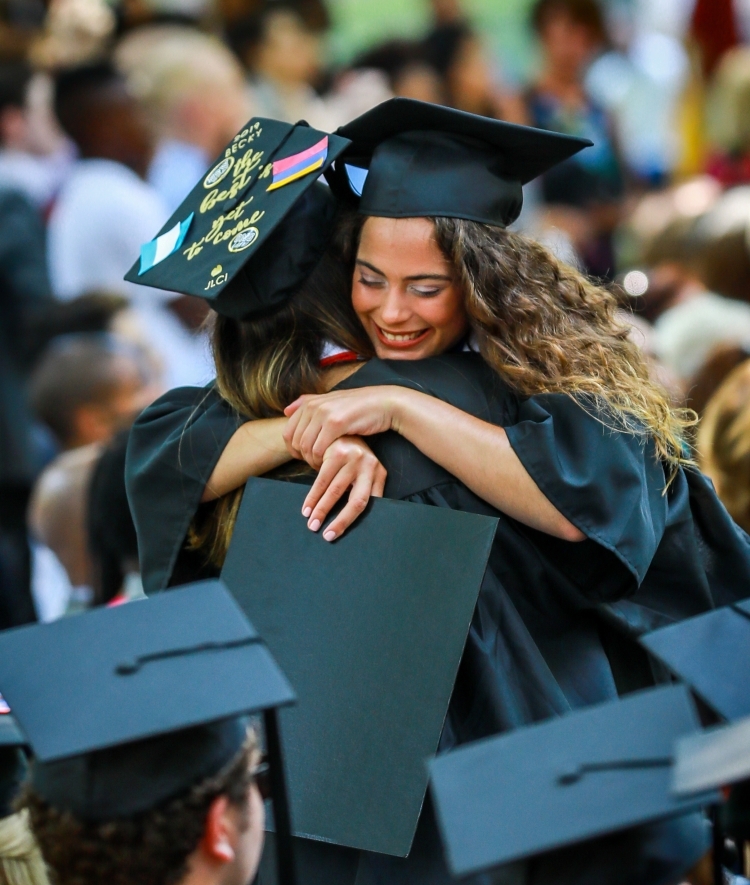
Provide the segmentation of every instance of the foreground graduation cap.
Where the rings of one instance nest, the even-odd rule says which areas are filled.
[[[351,145],[327,176],[338,195],[360,196],[359,209],[361,214],[390,217],[443,216],[462,218],[504,227],[518,218],[523,202],[522,185],[592,144],[589,140],[518,125],[407,98],[393,98],[381,104],[338,129],[337,134],[351,140]]]
[[[296,687],[298,707],[282,713],[293,820],[296,835],[400,857],[409,853],[427,786],[426,757],[435,754],[496,527],[494,518],[390,500],[372,499],[367,511],[343,537],[330,545],[308,529],[301,513],[307,486],[257,478],[248,482],[221,577],[264,636],[272,653]]]
[[[652,821],[679,816],[717,800],[715,793],[679,798],[670,793],[673,744],[679,737],[698,730],[697,718],[686,687],[672,686],[640,693],[462,747],[430,761],[431,790],[449,865],[455,875],[463,876]]]
[[[677,676],[688,684],[720,717],[730,721],[750,715],[750,679],[740,677],[750,672],[750,599],[657,630],[641,638],[640,643]]]
[[[258,635],[219,580],[191,585],[155,598],[92,612],[46,624],[18,628],[0,633],[1,689],[33,750],[32,781],[37,792],[51,804],[86,821],[101,822],[127,817],[160,805],[223,768],[240,750],[246,737],[247,714],[264,712],[280,857],[281,881],[293,883],[285,783],[275,708],[293,702],[294,693]]]
[[[336,202],[326,186],[315,182],[349,143],[345,138],[313,129],[303,122],[293,125],[265,118],[254,118],[240,131],[151,242],[143,245],[140,258],[124,278],[131,282],[205,298],[220,314],[239,319],[262,315],[284,304],[319,262],[331,239],[336,215]]]

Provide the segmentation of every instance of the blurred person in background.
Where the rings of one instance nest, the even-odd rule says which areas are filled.
[[[746,360],[729,374],[707,405],[698,433],[697,446],[701,469],[711,478],[722,501],[733,518],[744,530],[750,532],[750,361]]]
[[[39,213],[22,193],[0,187],[0,371],[0,629],[36,620],[31,593],[31,555],[26,530],[25,515],[32,484],[40,466],[35,451],[32,418],[26,392],[30,362],[29,350],[25,345],[31,327],[43,316],[51,301],[44,249],[44,234]]]
[[[119,43],[115,55],[118,66],[125,74],[133,92],[140,100],[157,147],[148,169],[147,180],[157,191],[170,212],[176,208],[219,153],[251,115],[242,67],[233,53],[217,39],[186,26],[155,25],[141,28],[126,35]]]
[[[276,3],[233,25],[228,34],[229,42],[248,71],[250,78],[250,91],[253,115],[294,122],[303,118],[316,127],[321,127],[321,118],[325,117],[325,106],[313,87],[321,75],[320,36],[306,24],[301,14],[292,6],[285,3]]]
[[[47,74],[35,72],[25,61],[0,62],[0,185],[20,190],[42,211],[48,210],[73,161],[73,147],[60,130],[51,107],[52,86]]]
[[[442,78],[446,105],[460,110],[522,124],[529,121],[521,99],[501,88],[492,69],[482,40],[466,22],[459,20],[437,25],[425,39],[425,51],[427,60]]]
[[[389,87],[394,96],[410,98],[433,103],[442,104],[446,103],[446,98],[441,77],[435,68],[428,60],[425,46],[420,42],[394,39],[377,45],[360,55],[351,65],[352,70],[374,70],[382,72],[387,79]]]
[[[125,462],[129,428],[117,434],[102,452],[94,467],[89,485],[87,507],[87,536],[92,569],[93,604],[97,605],[114,604],[142,597],[143,593],[139,570],[137,537],[127,498],[125,482]]]
[[[196,332],[206,312],[190,312],[193,305],[171,293],[135,286],[122,278],[139,255],[141,245],[154,238],[170,214],[156,190],[144,180],[153,154],[153,144],[142,111],[123,78],[108,61],[62,71],[56,78],[55,110],[63,127],[77,145],[80,155],[58,197],[50,218],[48,250],[53,293],[63,301],[100,289],[127,296],[139,317],[140,333],[162,360],[167,387],[206,382],[212,376],[205,336]]]
[[[321,56],[321,27],[328,22],[319,16],[305,15],[305,5],[280,2],[263,6],[255,13],[232,23],[227,30],[227,40],[248,71],[250,103],[253,115],[293,122],[304,119],[314,127],[330,131],[392,96],[385,73],[375,69],[346,70],[332,82],[331,87],[323,97],[315,90],[324,80]],[[308,4],[315,11],[317,4]]]
[[[542,200],[547,207],[550,224],[563,230],[572,240],[587,272],[601,278],[612,277],[615,267],[612,233],[621,217],[620,202],[624,193],[623,174],[613,140],[611,123],[606,113],[594,103],[586,91],[584,79],[588,66],[607,41],[603,12],[597,0],[537,0],[532,9],[531,22],[540,43],[542,58],[540,71],[525,95],[530,125],[591,139],[595,145],[542,177]]]
[[[35,371],[31,384],[31,397],[37,416],[49,426],[64,451],[46,467],[35,484],[29,508],[29,525],[35,542],[34,563],[38,568],[40,580],[34,582],[34,596],[41,619],[49,620],[61,615],[70,607],[89,604],[94,582],[87,530],[87,500],[92,474],[104,446],[122,429],[128,428],[138,413],[155,397],[148,366],[137,349],[110,334],[83,334],[62,337],[53,343]],[[54,579],[55,567],[52,554],[66,573]]]
[[[706,104],[707,127],[711,148],[706,170],[725,187],[750,183],[750,48],[743,46],[727,51],[715,72]]]

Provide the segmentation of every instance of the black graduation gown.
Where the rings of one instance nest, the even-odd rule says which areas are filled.
[[[675,620],[743,595],[750,572],[747,537],[732,523],[702,476],[681,470],[665,495],[664,473],[648,445],[625,433],[612,433],[568,397],[555,395],[521,398],[510,392],[476,354],[455,354],[420,362],[371,362],[339,386],[345,388],[397,383],[435,395],[478,417],[505,427],[514,449],[535,481],[560,511],[585,533],[587,540],[575,545],[543,535],[501,514],[498,533],[471,628],[441,744],[441,749],[617,696],[617,689],[645,685],[651,678],[647,663],[629,637],[659,621]],[[147,593],[197,577],[183,551],[185,532],[221,450],[242,421],[213,392],[184,389],[166,395],[139,418],[132,435],[128,464],[128,483],[137,527]],[[387,496],[498,516],[496,511],[396,434],[384,434],[369,441],[388,470]],[[373,881],[400,881],[404,862],[378,858]],[[663,858],[675,843],[674,830],[657,848]],[[440,881],[407,874],[403,881]],[[691,839],[698,853],[704,849],[703,839]],[[729,559],[719,563],[712,550]],[[659,578],[669,573],[667,587]]]

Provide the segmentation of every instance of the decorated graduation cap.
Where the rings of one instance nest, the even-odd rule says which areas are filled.
[[[686,687],[671,686],[643,692],[462,747],[430,761],[431,791],[449,866],[457,877],[486,870],[652,822],[675,818],[718,800],[713,792],[678,798],[670,790],[674,742],[698,729],[697,717]],[[706,849],[701,845],[692,865]]]
[[[277,828],[283,881],[292,883],[285,784],[275,708],[293,702],[294,693],[256,631],[219,580],[187,586],[167,594],[113,608],[104,608],[49,624],[17,628],[0,633],[2,691],[34,753],[30,779],[36,792],[53,806],[88,822],[108,822],[145,812],[184,793],[204,779],[218,773],[238,756],[247,737],[248,714],[263,713]]]
[[[505,122],[408,98],[393,98],[337,129],[337,133],[353,142],[327,176],[337,194],[359,197],[359,213],[367,215],[393,217],[458,217],[505,228],[519,217],[523,199],[521,186],[592,144],[589,140]]]
[[[737,675],[750,673],[750,599],[709,612],[654,631],[640,639],[641,644],[676,676],[685,681],[708,706],[722,718],[730,721],[750,715],[750,681]]]
[[[336,217],[336,201],[326,186],[315,182],[348,145],[346,138],[315,130],[303,122],[293,125],[265,118],[253,118],[235,137],[151,242],[142,245],[140,258],[124,278],[131,282],[205,298],[220,314],[239,319],[269,313],[286,303],[320,260],[330,241]]]
[[[272,653],[294,685],[299,701],[294,709],[281,711],[295,835],[338,845],[402,857],[409,854],[427,788],[425,759],[436,752],[497,524],[495,518],[386,499],[372,499],[365,513],[341,538],[330,544],[308,529],[300,514],[307,489],[303,485],[251,478],[246,487],[221,578],[267,640]]]

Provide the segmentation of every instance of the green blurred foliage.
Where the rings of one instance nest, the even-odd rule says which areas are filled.
[[[365,48],[384,40],[396,37],[413,38],[422,36],[430,25],[431,16],[429,0],[327,0],[333,22],[333,29],[330,39],[331,58],[337,63],[344,64]],[[534,65],[533,41],[528,28],[528,12],[533,0],[464,0],[464,7],[468,16],[485,39],[493,57],[504,75],[512,81],[522,80]]]

